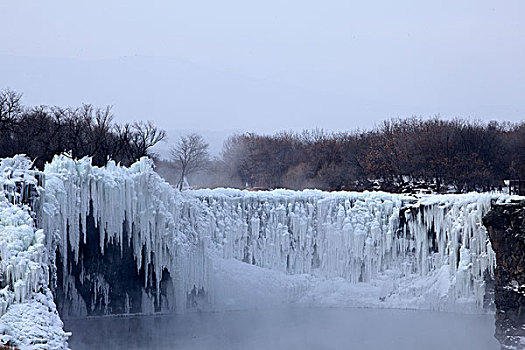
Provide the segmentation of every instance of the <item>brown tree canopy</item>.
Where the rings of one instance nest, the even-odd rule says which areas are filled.
[[[223,159],[232,178],[238,178],[240,186],[261,187],[266,188],[285,187],[298,189],[314,187],[329,190],[338,190],[342,189],[357,190],[372,188],[374,183],[381,183],[381,189],[395,190],[395,186],[405,180],[433,184],[438,191],[451,191],[487,190],[502,186],[504,179],[525,179],[525,123],[481,122],[477,121],[410,118],[385,121],[382,125],[370,131],[349,133],[324,133],[318,130],[299,133],[282,133],[271,136],[249,134],[235,135],[228,140],[224,149]]]

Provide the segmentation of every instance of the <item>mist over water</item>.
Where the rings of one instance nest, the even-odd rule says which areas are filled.
[[[190,313],[182,315],[112,317],[65,320],[65,330],[74,332],[69,342],[71,349],[224,349],[232,350],[241,349],[259,350],[268,349],[398,349],[409,350],[456,349],[495,350],[500,348],[494,337],[494,316],[486,314],[461,314],[389,309],[334,308],[298,308],[287,307],[264,310]]]

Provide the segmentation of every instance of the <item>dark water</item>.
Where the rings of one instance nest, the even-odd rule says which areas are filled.
[[[268,310],[210,313],[193,313],[182,315],[92,318],[65,321],[65,329],[74,332],[69,342],[71,349],[223,349],[231,350],[292,349],[354,349],[358,350],[375,349],[396,349],[411,350],[452,349],[499,350],[498,342],[493,338],[495,318],[491,315],[472,315],[418,311],[374,309],[330,308],[285,308]]]

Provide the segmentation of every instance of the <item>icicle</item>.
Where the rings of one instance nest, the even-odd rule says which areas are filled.
[[[417,276],[428,280],[446,278],[458,298],[479,299],[483,289],[483,273],[493,274],[495,258],[481,220],[490,207],[491,195],[477,194],[415,197],[373,192],[355,193],[351,192],[325,193],[318,191],[297,192],[281,190],[269,192],[251,192],[223,189],[194,191],[180,194],[153,172],[151,160],[143,159],[126,169],[110,162],[106,168],[92,167],[88,158],[77,162],[65,157],[58,157],[45,168],[46,185],[43,221],[45,232],[58,232],[61,241],[57,242],[66,268],[68,248],[78,257],[79,243],[86,240],[86,220],[90,209],[100,233],[99,247],[102,253],[108,241],[118,245],[131,244],[138,271],[144,265],[146,272],[145,286],[155,286],[158,300],[163,269],[167,269],[174,281],[177,308],[184,307],[187,294],[195,288],[205,288],[211,299],[213,292],[207,277],[209,269],[208,249],[226,259],[232,258],[262,267],[292,274],[311,273],[324,278],[342,277],[351,283],[371,283],[387,275],[403,282]],[[124,228],[129,238],[124,242]]]

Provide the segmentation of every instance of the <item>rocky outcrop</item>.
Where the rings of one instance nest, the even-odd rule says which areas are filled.
[[[494,203],[490,212],[484,217],[483,221],[488,230],[493,249],[496,253],[495,290],[496,320],[496,328],[495,335],[502,345],[502,349],[525,349],[525,200],[507,203]]]

